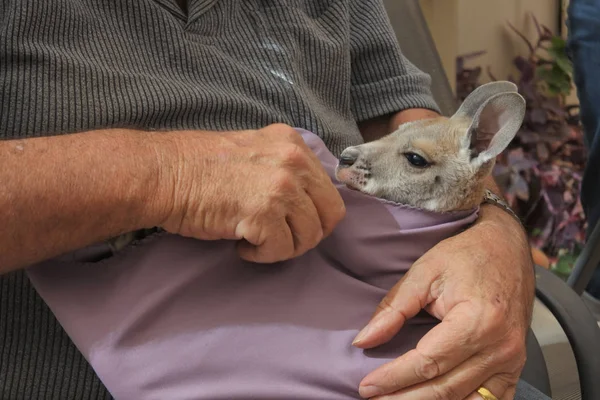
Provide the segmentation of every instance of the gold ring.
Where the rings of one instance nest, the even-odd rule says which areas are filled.
[[[498,400],[498,398],[492,394],[489,390],[483,387],[480,387],[477,391],[477,393],[481,396],[483,400]]]

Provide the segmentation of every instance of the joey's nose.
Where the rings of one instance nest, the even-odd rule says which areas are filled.
[[[340,157],[339,162],[340,166],[345,167],[349,167],[353,165],[357,160],[359,156],[359,152],[357,149],[353,148],[346,148],[342,153]]]

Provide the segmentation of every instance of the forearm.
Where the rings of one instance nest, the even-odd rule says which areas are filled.
[[[361,122],[359,125],[360,130],[364,140],[368,142],[376,140],[396,130],[398,126],[404,123],[416,120],[423,119],[440,117],[440,114],[432,110],[419,108],[413,108],[411,109],[407,109],[394,114],[384,116]]]
[[[489,204],[483,204],[480,208],[479,217],[469,230],[475,230],[484,243],[494,243],[493,247],[488,245],[489,251],[486,262],[497,262],[497,260],[504,260],[503,269],[509,273],[511,282],[503,283],[507,291],[511,291],[514,295],[519,297],[523,306],[524,320],[530,321],[532,314],[535,295],[535,274],[531,251],[526,233],[522,226],[511,215],[495,205]]]
[[[128,231],[153,226],[159,221],[155,211],[150,209],[159,178],[158,155],[148,143],[148,135],[160,134],[120,130],[107,130],[54,137],[4,141],[0,142],[0,183],[0,273],[3,273],[32,264]]]

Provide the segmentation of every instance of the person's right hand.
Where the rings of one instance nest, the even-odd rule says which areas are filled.
[[[157,197],[161,202],[165,217],[160,227],[169,232],[205,240],[230,239],[239,240],[238,251],[243,259],[254,262],[271,263],[295,257],[316,246],[322,238],[330,234],[346,212],[341,197],[315,155],[306,145],[298,132],[287,125],[275,124],[259,130],[221,133],[213,133],[189,131],[168,133],[169,142],[176,145],[157,149],[164,166],[159,180],[161,189]]]

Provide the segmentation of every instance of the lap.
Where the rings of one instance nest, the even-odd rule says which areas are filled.
[[[550,398],[526,382],[522,380],[520,380],[517,386],[516,394],[514,400],[549,400]]]

